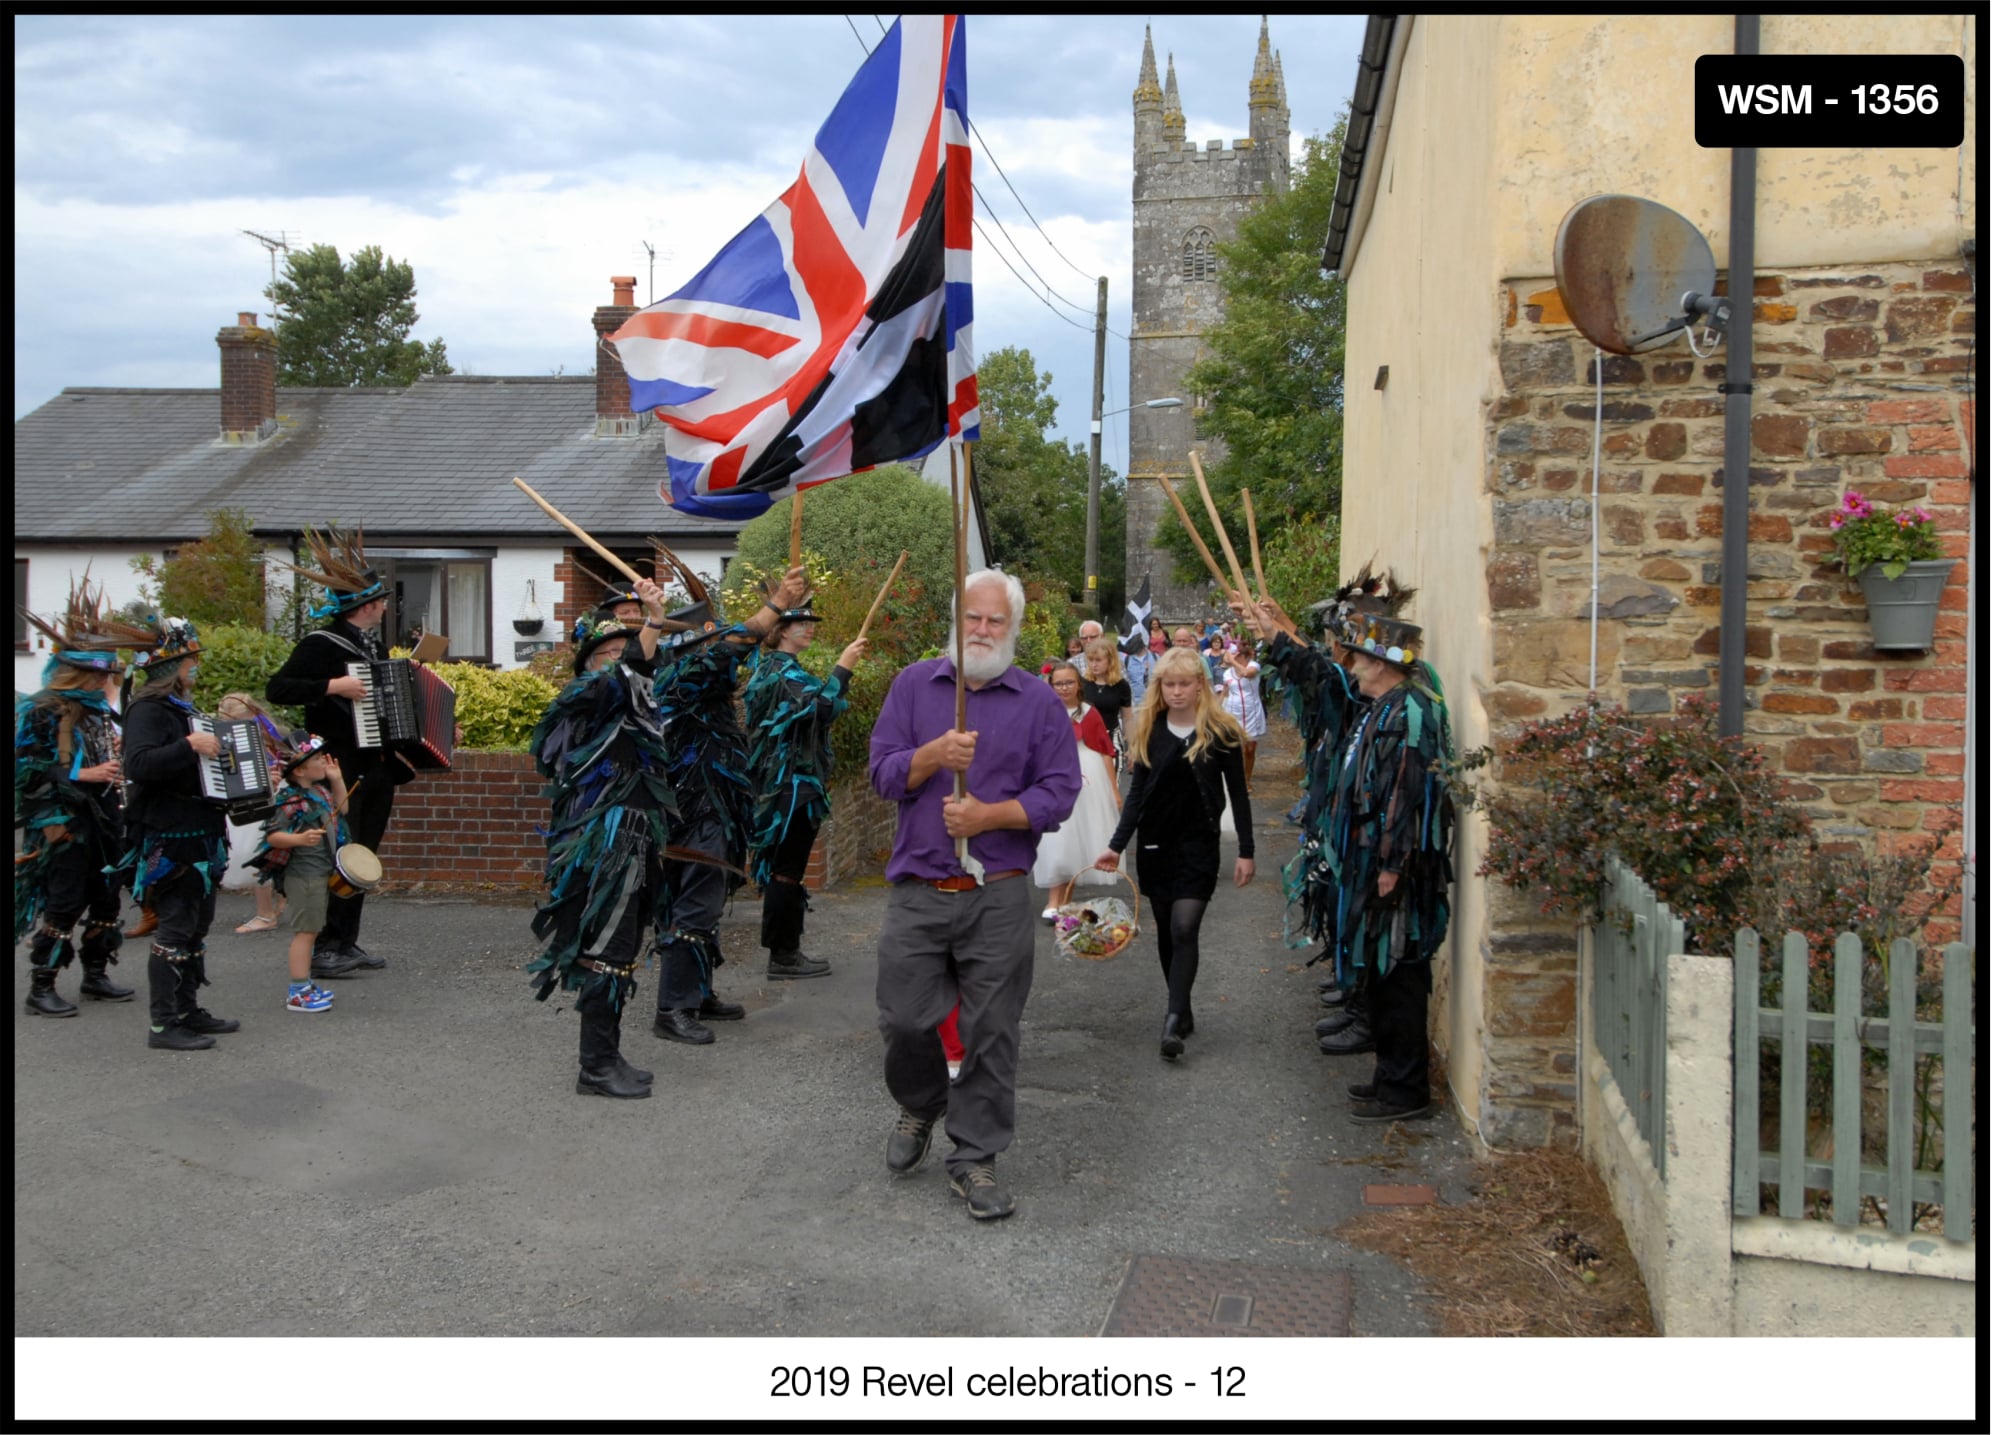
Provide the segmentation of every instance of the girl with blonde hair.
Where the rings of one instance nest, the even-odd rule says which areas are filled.
[[[1115,871],[1121,853],[1137,835],[1137,881],[1152,908],[1162,971],[1168,990],[1167,1014],[1159,1045],[1162,1058],[1177,1059],[1194,1029],[1190,997],[1199,962],[1199,928],[1219,876],[1221,819],[1226,804],[1233,814],[1238,846],[1232,880],[1240,888],[1254,878],[1254,846],[1248,793],[1244,781],[1242,729],[1217,700],[1201,655],[1190,649],[1172,649],[1162,657],[1137,715],[1133,740],[1133,776],[1117,829],[1094,865],[1100,870]]]

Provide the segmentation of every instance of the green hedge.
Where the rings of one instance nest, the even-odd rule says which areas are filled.
[[[436,664],[435,671],[457,691],[456,719],[463,731],[462,747],[473,749],[525,751],[535,725],[560,689],[556,684],[527,669],[491,670],[471,663]]]

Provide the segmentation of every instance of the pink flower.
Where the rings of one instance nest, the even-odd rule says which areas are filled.
[[[1912,521],[1912,515],[1907,512],[1900,512],[1893,516],[1897,526],[1907,528]]]
[[[1914,521],[1923,522],[1933,522],[1933,516],[1925,510],[1919,507],[1908,511]]]
[[[1840,516],[1835,516],[1831,521],[1830,527],[1835,531],[1841,530],[1845,524],[1845,518]]]

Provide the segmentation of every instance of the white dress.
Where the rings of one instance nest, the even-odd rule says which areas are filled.
[[[1259,665],[1252,661],[1247,675],[1239,676],[1235,668],[1225,666],[1222,677],[1222,705],[1241,724],[1248,739],[1254,741],[1266,735],[1268,723],[1261,697]]]
[[[1092,870],[1092,862],[1105,851],[1118,822],[1120,807],[1117,791],[1106,771],[1105,757],[1078,739],[1076,744],[1083,785],[1070,817],[1058,828],[1041,836],[1030,880],[1039,889],[1048,889],[1077,878],[1078,888],[1104,884],[1123,885],[1111,874]],[[1086,706],[1071,712],[1072,722],[1081,721],[1079,714],[1089,710]],[[1121,854],[1120,870],[1124,870],[1124,858]]]

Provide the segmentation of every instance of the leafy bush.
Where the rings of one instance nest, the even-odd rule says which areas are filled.
[[[1935,559],[1943,555],[1932,515],[1920,507],[1892,512],[1876,505],[1857,492],[1849,491],[1829,525],[1834,534],[1835,549],[1827,562],[1842,565],[1852,578],[1876,562],[1882,563],[1884,578],[1898,578],[1912,561]]]
[[[1499,786],[1476,800],[1492,819],[1489,848],[1479,873],[1540,897],[1541,911],[1583,922],[1597,921],[1605,857],[1615,851],[1688,925],[1689,949],[1719,956],[1733,950],[1733,932],[1749,917],[1756,888],[1770,859],[1809,831],[1805,816],[1781,795],[1781,784],[1755,747],[1716,735],[1714,704],[1690,697],[1676,716],[1660,720],[1637,719],[1621,708],[1590,703],[1557,717],[1528,724],[1499,750]],[[1460,769],[1475,770],[1495,758],[1492,748],[1465,755]]]
[[[211,512],[209,535],[181,549],[163,564],[147,553],[131,559],[131,568],[141,576],[141,602],[149,612],[190,618],[204,632],[212,626],[231,625],[261,629],[266,625],[264,544],[252,536],[249,513],[239,509],[223,509]]]
[[[1312,604],[1335,594],[1340,584],[1340,525],[1337,517],[1322,519],[1310,514],[1280,527],[1275,534],[1260,534],[1264,570],[1270,594],[1283,612],[1301,619]],[[1241,555],[1249,568],[1247,548]]]
[[[529,669],[493,670],[473,663],[436,664],[435,671],[457,691],[456,717],[464,735],[461,746],[472,749],[525,751],[534,727],[561,687]]]

